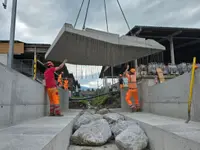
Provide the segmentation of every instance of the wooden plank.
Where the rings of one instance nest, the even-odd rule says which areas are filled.
[[[158,68],[156,68],[156,70],[160,83],[163,83],[165,80],[162,69]]]
[[[14,43],[14,54],[20,54],[24,53],[24,43]],[[9,43],[0,43],[0,54],[7,54],[9,49]]]

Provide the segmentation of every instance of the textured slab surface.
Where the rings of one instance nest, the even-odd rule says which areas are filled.
[[[44,58],[57,61],[62,61],[66,58],[68,59],[68,63],[76,64],[89,65],[115,65],[119,64],[145,56],[165,50],[165,47],[161,45],[155,41],[150,39],[146,40],[144,38],[140,38],[129,36],[119,36],[118,34],[114,34],[95,30],[91,29],[86,29],[85,31],[81,30],[74,29],[71,24],[65,24],[61,30],[53,43],[47,52]]]
[[[145,131],[150,141],[151,150],[200,150],[200,123],[198,122],[191,122],[188,124],[185,123],[185,120],[173,118],[146,113],[124,113],[126,112],[122,113],[122,114],[129,118],[136,120]]]
[[[31,121],[11,127],[5,128],[0,130],[0,150],[48,150],[50,149],[55,150],[61,150],[66,149],[69,145],[69,140],[71,135],[74,118],[75,119],[79,113],[79,111],[68,111],[70,112],[66,112],[64,117],[45,117],[35,120]]]

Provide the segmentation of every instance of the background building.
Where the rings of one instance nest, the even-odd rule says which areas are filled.
[[[31,78],[33,78],[34,72],[33,74],[34,56],[35,51],[36,53],[38,62],[37,63],[37,81],[41,81],[44,79],[43,75],[46,68],[45,68],[44,64],[46,61],[44,57],[45,57],[45,53],[46,53],[50,46],[50,44],[41,44],[31,43],[27,43],[20,41],[15,41],[14,46],[14,51],[13,68],[19,72]],[[0,62],[4,64],[5,65],[7,65],[7,55],[9,47],[9,41],[3,40],[1,40],[0,43]],[[77,84],[80,86],[78,82],[76,81],[75,83],[75,79],[73,74],[68,72],[68,70],[66,66],[63,69],[56,73],[59,74],[62,70],[64,73],[64,77],[68,77],[69,81],[69,85],[70,89],[74,89],[76,83]],[[61,63],[59,62],[54,62],[55,65],[59,65]],[[57,80],[57,75],[55,75],[55,76]]]
[[[191,63],[194,56],[196,56],[197,60],[198,63],[200,59],[199,46],[200,48],[200,29],[194,28],[187,28],[167,27],[145,26],[135,26],[125,35],[134,36],[135,36],[148,39],[153,39],[161,44],[166,47],[166,51],[155,54],[145,57],[141,58],[137,60],[137,65],[143,64],[145,65],[151,62],[162,62],[166,64],[170,63],[174,64],[178,64],[183,62],[190,63]],[[107,76],[108,78],[111,77],[111,71],[110,67],[104,66],[103,66],[100,74],[100,78]],[[118,76],[121,73],[126,69],[126,64],[120,64],[122,65],[115,66],[113,70],[114,70],[114,76]],[[132,61],[128,62],[131,67],[135,67],[135,63],[133,59]]]

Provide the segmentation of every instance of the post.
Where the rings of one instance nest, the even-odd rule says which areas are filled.
[[[114,84],[113,77],[113,64],[111,67],[111,71],[112,81],[112,86]]]
[[[33,80],[36,80],[37,70],[37,50],[35,46],[34,56],[34,60],[33,71],[34,71]]]
[[[137,71],[138,65],[137,60],[138,59],[134,60],[135,68],[136,72]]]
[[[173,37],[171,36],[169,40],[170,44],[170,50],[171,62],[174,66],[175,62],[174,50]]]
[[[15,32],[16,16],[17,4],[17,0],[13,0],[12,7],[11,22],[10,30],[10,34],[9,49],[7,62],[7,66],[10,68],[12,68],[13,58],[14,46]]]

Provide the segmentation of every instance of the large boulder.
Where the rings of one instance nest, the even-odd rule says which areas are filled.
[[[115,137],[120,134],[120,133],[126,129],[130,126],[137,126],[137,123],[133,121],[127,121],[121,120],[117,122],[116,123],[111,125],[111,130],[114,136]]]
[[[99,114],[103,115],[111,112],[108,110],[110,109],[104,108],[99,110],[95,113],[98,114]]]
[[[72,143],[79,145],[88,146],[99,146],[104,144],[108,141],[111,136],[111,131],[108,123],[105,119],[101,119],[92,122],[86,125],[83,125],[77,130],[75,132],[71,137]]]
[[[117,113],[110,113],[103,115],[103,118],[107,120],[109,124],[112,124],[117,122],[121,120],[125,120],[125,117],[124,116]]]
[[[74,126],[74,130],[78,130],[76,129],[80,128],[81,125],[84,125],[90,123],[90,122],[96,120],[104,118],[100,115],[98,114],[96,114],[92,115],[91,113],[87,112],[86,112],[82,115],[75,121]]]
[[[148,138],[144,132],[139,126],[135,124],[134,126],[130,126],[125,130],[118,135],[115,139],[115,142],[117,146],[120,150],[142,150],[147,147],[148,142]]]

